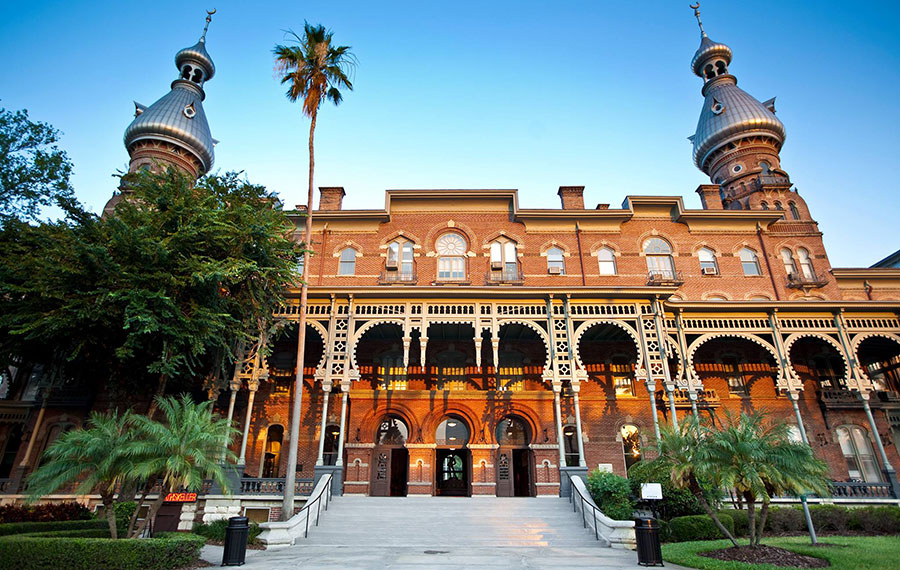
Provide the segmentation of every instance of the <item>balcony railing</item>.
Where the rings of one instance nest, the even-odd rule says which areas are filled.
[[[697,391],[697,406],[700,408],[708,408],[720,406],[721,402],[715,390],[711,389],[705,389]],[[680,389],[675,389],[673,395],[676,409],[682,408],[691,408],[692,406],[688,390]],[[656,396],[657,406],[664,406],[668,409],[669,403],[667,391],[661,390],[656,392]]]
[[[827,278],[818,276],[813,273],[809,275],[790,273],[787,277],[787,287],[800,289],[805,288],[817,288],[825,286],[828,282]]]
[[[680,272],[667,270],[653,270],[648,273],[648,279],[647,284],[654,286],[675,286],[683,284],[684,280]]]
[[[0,403],[0,424],[6,423],[11,424],[20,423],[24,423],[28,417],[29,411],[33,404],[32,402],[27,402],[9,401]]]
[[[891,485],[887,483],[849,482],[831,482],[830,485],[832,498],[894,498],[891,489]]]
[[[823,389],[818,392],[819,399],[826,408],[861,408],[863,405],[858,393],[847,389]],[[876,391],[869,401],[871,408],[900,408],[900,394],[893,391]]]
[[[285,478],[242,478],[241,483],[240,494],[245,495],[278,495],[283,494],[285,485]],[[295,481],[295,496],[309,495],[312,491],[313,487],[313,479],[299,479]]]
[[[379,284],[385,285],[390,284],[417,284],[417,274],[413,271],[397,271],[383,271],[379,278]]]
[[[485,280],[487,285],[504,284],[524,284],[524,275],[520,269],[516,268],[514,269],[507,269],[491,270],[487,272]]]

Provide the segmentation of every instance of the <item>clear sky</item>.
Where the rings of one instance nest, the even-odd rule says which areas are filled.
[[[207,8],[217,8],[206,43],[217,67],[204,104],[217,145],[215,170],[244,170],[251,181],[277,191],[289,207],[305,201],[308,121],[286,100],[273,72],[272,46],[284,41],[284,29],[302,29],[304,19],[333,29],[337,43],[351,46],[359,61],[354,90],[339,108],[324,108],[317,127],[316,184],[346,187],[345,208],[382,208],[387,188],[519,188],[522,207],[557,207],[559,185],[584,185],[587,207],[603,202],[618,206],[627,194],[682,195],[688,207],[700,208],[694,189],[709,180],[692,165],[690,142],[702,103],[701,82],[688,68],[700,36],[687,0],[624,2],[434,1],[400,2],[287,2],[269,6],[248,2],[158,0],[153,2],[24,2],[7,5],[0,26],[0,106],[28,109],[34,119],[50,122],[63,132],[62,145],[74,161],[76,193],[97,212],[117,186],[111,174],[128,166],[121,135],[133,116],[133,100],[148,105],[166,93],[176,75],[173,54],[198,40]],[[701,11],[709,37],[732,46],[739,85],[761,101],[778,95],[776,108],[789,133],[781,160],[825,234],[826,245],[834,266],[867,266],[899,248],[900,56],[900,2],[703,1]]]

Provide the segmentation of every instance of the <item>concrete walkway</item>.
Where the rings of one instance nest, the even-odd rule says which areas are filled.
[[[639,568],[635,551],[605,548],[585,529],[567,501],[557,498],[461,498],[415,497],[402,498],[340,497],[335,499],[319,526],[311,528],[308,539],[299,539],[295,546],[259,551],[248,551],[246,568],[278,570],[298,568],[335,569],[416,569],[439,568],[544,569],[612,569]],[[222,563],[222,547],[205,546],[202,555],[204,559],[217,565]]]

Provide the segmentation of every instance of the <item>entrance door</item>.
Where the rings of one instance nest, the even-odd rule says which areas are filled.
[[[469,496],[469,480],[468,473],[469,469],[468,452],[464,450],[438,449],[436,455],[439,467],[437,485],[437,495],[444,496]]]
[[[504,448],[500,448],[497,453],[496,466],[497,483],[496,490],[497,497],[508,497],[513,496],[514,489],[513,482],[513,466],[512,449]]]
[[[531,468],[532,464],[531,457],[531,450],[527,449],[516,449],[512,451],[513,467],[513,491],[515,496],[526,497],[533,496],[531,480]]]
[[[496,439],[499,445],[495,463],[497,482],[496,492],[498,496],[534,496],[533,473],[533,458],[532,453],[528,446],[531,440],[530,431],[526,423],[520,418],[513,416],[508,416],[498,423],[496,431]]]
[[[173,532],[177,531],[183,504],[181,503],[171,503],[167,502],[161,505],[156,515],[154,522],[153,531],[154,535],[163,532]]]
[[[407,496],[407,476],[408,454],[406,448],[376,447],[373,451],[373,462],[370,496]]]

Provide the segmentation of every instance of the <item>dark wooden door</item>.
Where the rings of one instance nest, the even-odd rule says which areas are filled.
[[[532,473],[531,451],[528,449],[514,449],[512,455],[513,485],[513,490],[514,496],[533,496]]]
[[[514,487],[513,486],[513,459],[512,454],[513,450],[508,448],[498,449],[495,465],[497,485],[495,494],[499,497],[508,497],[513,496]]]
[[[390,482],[389,486],[390,496],[407,496],[408,467],[408,451],[404,448],[392,448],[391,453]]]
[[[381,447],[377,447],[373,449],[372,462],[372,469],[370,491],[370,496],[390,496],[391,454],[391,448]]]
[[[177,531],[183,504],[181,503],[164,503],[157,512],[153,527],[153,531],[154,535],[163,532],[173,532]]]

